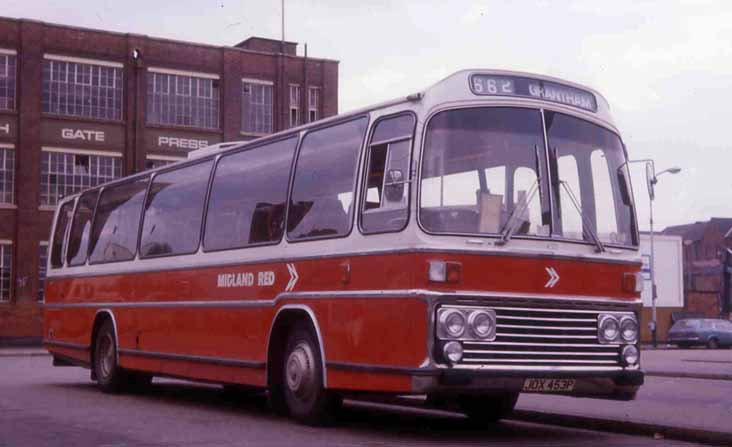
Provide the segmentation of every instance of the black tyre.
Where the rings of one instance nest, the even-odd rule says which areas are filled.
[[[298,323],[293,328],[288,337],[282,365],[282,392],[289,414],[299,422],[311,425],[320,425],[332,422],[334,414],[341,401],[340,396],[326,390],[323,385],[323,377],[322,362],[319,345],[310,325],[306,323]]]
[[[249,398],[262,392],[262,389],[258,387],[236,384],[225,384],[222,389],[222,392],[225,398],[231,400],[243,400]]]
[[[134,372],[124,371],[127,381],[126,385],[128,389],[138,392],[143,392],[148,391],[152,383],[153,376],[150,374],[139,372]]]
[[[459,396],[457,400],[459,407],[463,413],[465,413],[472,422],[479,424],[487,424],[494,423],[511,414],[519,397],[519,393],[501,393],[503,394],[479,395],[467,395]]]
[[[102,325],[97,334],[94,349],[94,362],[93,367],[98,386],[103,392],[118,392],[129,385],[130,376],[117,364],[117,345],[113,326],[110,320],[106,320]]]
[[[715,338],[710,338],[707,343],[707,348],[710,349],[719,349],[719,341]]]

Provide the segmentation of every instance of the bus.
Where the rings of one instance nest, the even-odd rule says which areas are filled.
[[[266,389],[272,408],[301,422],[317,424],[330,418],[346,396],[421,396],[425,405],[461,411],[475,421],[493,422],[511,413],[521,392],[631,400],[643,382],[638,339],[642,281],[638,230],[625,147],[603,96],[591,88],[546,76],[502,70],[464,70],[408,96],[247,142],[226,143],[193,151],[186,160],[116,180],[60,200],[51,230],[43,336],[56,366],[86,366],[101,390],[109,392],[148,385],[153,377],[174,377],[244,388]]]

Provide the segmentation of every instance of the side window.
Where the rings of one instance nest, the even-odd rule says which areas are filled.
[[[149,179],[145,178],[105,189],[101,194],[96,210],[96,214],[93,224],[89,259],[91,263],[120,261],[133,259],[135,255],[141,211]]]
[[[353,214],[352,206],[358,159],[368,120],[364,117],[308,133],[304,138],[298,157],[292,193],[288,211],[287,233],[288,239],[293,240],[321,237],[337,237],[349,233]]]
[[[74,201],[70,201],[61,206],[53,235],[53,242],[51,254],[51,264],[53,268],[59,268],[63,266],[63,249],[65,236],[69,225],[72,220]]]
[[[362,209],[361,225],[364,233],[399,231],[405,227],[408,219],[408,205],[411,177],[410,167],[411,141],[414,129],[414,118],[410,114],[378,121],[369,146],[368,157],[365,198]]]
[[[73,220],[69,237],[67,252],[67,260],[70,266],[82,265],[86,262],[91,225],[91,222],[99,191],[93,190],[82,194],[78,201],[77,208]]]
[[[147,257],[194,253],[199,246],[203,210],[212,161],[209,161],[187,166],[155,176],[145,203],[144,220],[140,244],[140,256]]]
[[[205,229],[204,250],[215,250],[246,247],[250,245],[280,241],[283,234],[286,202],[292,161],[297,144],[297,137],[222,157],[217,165],[208,206]]]

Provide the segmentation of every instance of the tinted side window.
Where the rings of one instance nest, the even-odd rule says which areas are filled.
[[[181,168],[155,176],[145,203],[145,211],[140,246],[141,257],[194,253],[198,248],[199,244],[203,209],[212,163],[210,160],[205,162]]]
[[[93,224],[89,258],[91,263],[130,260],[135,256],[141,211],[149,179],[145,178],[105,189],[101,194]]]
[[[64,204],[59,211],[54,233],[53,238],[53,242],[51,254],[51,265],[55,268],[59,268],[63,266],[63,245],[67,229],[72,219],[74,203],[75,202],[71,201]]]
[[[366,192],[362,212],[362,228],[364,233],[392,231],[399,231],[406,225],[408,217],[408,200],[409,196],[411,140],[414,127],[414,118],[410,115],[403,115],[378,122],[370,143],[368,169],[366,180]]]
[[[358,158],[368,120],[364,117],[312,132],[306,135],[300,149],[295,174],[293,189],[289,206],[287,227],[289,239],[293,240],[317,237],[335,237],[347,234],[350,230],[353,213],[352,205]]]
[[[216,169],[209,201],[205,229],[204,246],[205,250],[214,250],[244,247],[250,245],[279,241],[283,235],[287,194],[292,160],[297,143],[297,137],[226,156],[221,158]]]
[[[67,262],[72,266],[84,264],[86,262],[91,222],[99,191],[96,190],[83,193],[79,199],[76,211],[73,220],[69,237],[67,253]]]

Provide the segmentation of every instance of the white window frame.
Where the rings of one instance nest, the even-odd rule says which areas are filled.
[[[48,77],[46,80],[44,68],[43,83],[45,88],[47,83],[49,93],[47,107],[46,98],[43,98],[42,109],[44,114],[114,121],[123,121],[124,109],[124,63],[47,53],[43,55],[44,63],[50,62]],[[101,72],[102,68],[113,68],[111,85],[107,85],[102,79]],[[69,112],[69,103],[73,102],[75,107],[79,106],[78,101],[82,103],[80,114],[75,111]],[[88,67],[89,80],[85,82],[79,68],[83,70]],[[118,86],[116,81],[117,73],[122,80],[122,84]],[[94,75],[96,71],[98,80],[94,85]],[[60,67],[59,63],[63,63],[63,71]],[[92,104],[92,97],[97,104]]]
[[[289,122],[289,128],[296,127],[301,123],[300,113],[301,88],[299,84],[289,84],[289,114],[288,118]],[[293,110],[295,113],[295,121],[293,124]]]
[[[11,57],[15,58],[15,65],[14,82],[17,83],[17,63],[18,65],[17,52],[11,49],[0,48],[0,58],[4,59],[4,63],[0,64],[0,68],[4,69],[4,73],[0,73],[0,78],[6,79],[10,78],[9,62]],[[16,110],[17,100],[17,85],[13,85],[11,89],[11,85],[8,90],[12,89],[13,95],[12,101],[9,107],[1,109],[7,111],[12,111]]]
[[[270,105],[269,116],[270,114],[269,132],[259,132],[244,129],[244,125],[248,117],[245,117],[243,113],[244,102],[242,97],[242,106],[241,133],[242,135],[262,136],[274,133],[274,115],[275,111],[274,96],[274,81],[250,78],[242,78],[242,95],[243,97],[243,89],[245,84],[250,84],[270,87],[272,95],[272,101]],[[253,103],[251,101],[251,88],[249,94],[250,101],[249,106],[251,107]],[[266,106],[266,104],[255,104],[256,105]]]
[[[119,177],[110,177],[103,182],[115,180],[122,177],[123,174],[122,163],[123,154],[119,152],[113,152],[67,148],[43,146],[41,149],[41,156],[45,157],[47,153],[59,153],[67,155],[93,156],[114,158],[118,160],[120,175]],[[41,199],[45,193],[46,197],[51,197],[51,187],[50,180],[45,187],[49,190],[43,191],[44,174],[41,172]],[[40,209],[44,210],[49,209],[55,209],[59,202],[54,203],[42,203]],[[100,165],[96,165],[97,172],[92,176],[91,172],[87,173],[88,177],[100,178],[99,171]],[[95,185],[81,185],[71,184],[72,189],[79,185],[79,191]],[[72,172],[67,174],[75,175]]]
[[[221,109],[220,86],[213,86],[221,77],[217,74],[155,67],[151,67],[146,70],[152,78],[152,91],[147,91],[146,104],[147,115],[145,123],[156,126],[167,126],[214,130],[221,130]],[[210,86],[203,95],[203,82],[210,82]]]
[[[10,194],[11,200],[10,202],[4,202],[0,201],[0,208],[16,208],[15,201],[15,187],[16,175],[14,162],[12,169],[13,169],[13,182],[10,184],[11,190]],[[0,151],[13,151],[16,156],[14,144],[0,143]],[[0,190],[4,187],[1,183],[0,185]],[[1,197],[6,194],[2,194]],[[15,155],[13,159],[15,160]],[[6,191],[2,191],[3,193]]]
[[[180,157],[163,155],[151,154],[146,154],[146,160],[153,161],[159,161],[170,162],[166,164],[170,164],[181,161],[188,159],[185,157]]]
[[[1,56],[4,60],[4,64],[0,64],[0,68],[2,68],[4,72],[0,72],[0,77],[5,78],[7,78],[9,74],[9,57],[11,57],[11,55],[3,54],[0,53],[0,58]]]
[[[39,255],[38,286],[38,297],[37,302],[41,303],[45,302],[45,287],[48,269],[49,253],[49,241],[39,241]],[[45,254],[46,261],[45,265],[40,262],[40,248],[46,246],[46,256]],[[43,276],[41,276],[41,271],[43,272]],[[43,288],[41,287],[41,283],[43,284]]]
[[[309,122],[317,121],[320,117],[320,113],[321,93],[322,89],[317,86],[310,86],[308,89],[308,118]],[[313,111],[315,115],[315,119],[311,119]],[[315,94],[313,97],[313,92]]]
[[[0,303],[7,303],[12,301],[13,295],[13,240],[0,239]],[[7,297],[3,297],[2,291],[1,276],[1,271],[7,267],[4,264],[5,250],[10,250],[10,264],[11,265],[7,266],[9,273],[9,288],[7,292]]]

